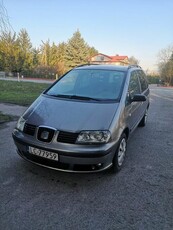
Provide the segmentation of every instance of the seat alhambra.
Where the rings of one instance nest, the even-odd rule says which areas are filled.
[[[41,94],[19,119],[13,133],[13,138],[20,156],[29,161],[38,165],[62,171],[75,172],[94,172],[107,169],[112,166],[114,172],[119,171],[122,167],[125,159],[126,153],[127,142],[131,134],[137,126],[145,126],[147,119],[147,114],[149,106],[149,89],[145,74],[139,66],[88,65],[85,65],[74,68],[68,72]]]

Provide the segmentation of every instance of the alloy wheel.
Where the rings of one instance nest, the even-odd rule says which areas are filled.
[[[125,157],[127,142],[126,144],[126,140],[127,139],[123,138],[120,143],[118,153],[118,165],[121,166],[123,164]]]

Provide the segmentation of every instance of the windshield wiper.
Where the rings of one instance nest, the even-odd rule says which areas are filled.
[[[90,100],[96,101],[100,101],[100,99],[90,97],[77,95],[71,95],[59,94],[55,95],[57,94],[47,94],[50,96],[62,98],[74,99],[85,100],[89,101]]]
[[[99,98],[94,98],[86,96],[74,95],[58,94],[46,94],[53,97],[63,98],[72,99],[84,100],[89,101],[111,101],[109,102],[114,101],[119,102],[119,99],[111,99],[103,98],[97,99]]]
[[[83,100],[87,100],[100,101],[100,99],[90,97],[77,95],[71,95],[71,99],[76,99]]]
[[[71,95],[57,94],[47,94],[47,95],[55,97],[64,98],[71,98]]]

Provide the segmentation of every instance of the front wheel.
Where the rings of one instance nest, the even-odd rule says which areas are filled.
[[[127,146],[127,138],[125,134],[123,133],[119,141],[118,147],[117,147],[113,161],[113,172],[117,172],[120,171],[120,170],[122,167],[125,159]]]

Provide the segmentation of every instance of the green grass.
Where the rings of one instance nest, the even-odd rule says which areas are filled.
[[[48,83],[42,83],[26,82],[8,81],[0,80],[0,103],[9,103],[21,105],[30,105],[40,94],[44,90],[49,87],[50,84]]]

